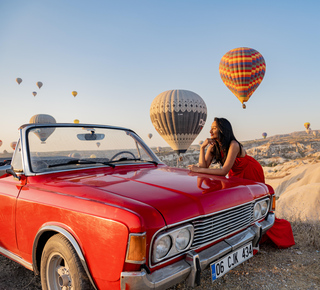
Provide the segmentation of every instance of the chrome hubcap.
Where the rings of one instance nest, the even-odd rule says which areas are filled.
[[[69,267],[67,263],[63,257],[58,253],[52,253],[49,258],[48,261],[46,272],[48,287],[50,289],[72,290],[73,289],[71,275],[69,271]]]

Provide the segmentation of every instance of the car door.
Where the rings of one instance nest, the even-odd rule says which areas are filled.
[[[23,183],[12,175],[3,174],[5,175],[0,176],[0,251],[7,256],[10,256],[10,252],[16,255],[19,255],[19,252],[17,248],[16,235],[15,215],[16,207],[16,202],[20,192]],[[20,143],[19,141],[16,147],[14,157],[11,163],[12,169],[16,172],[22,171],[21,152]]]

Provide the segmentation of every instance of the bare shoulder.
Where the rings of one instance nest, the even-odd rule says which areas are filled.
[[[232,140],[230,144],[230,147],[237,151],[238,151],[238,156],[236,157],[245,157],[246,155],[246,151],[243,146],[238,143],[237,141],[233,140]],[[240,150],[240,146],[241,148],[241,153]]]

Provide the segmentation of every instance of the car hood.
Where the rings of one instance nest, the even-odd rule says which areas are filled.
[[[159,211],[168,225],[174,223],[201,215],[205,215],[249,202],[256,198],[262,197],[268,194],[268,188],[264,184],[238,178],[229,178],[210,175],[192,173],[185,169],[173,168],[165,166],[159,166],[155,168],[123,169],[115,169],[112,174],[79,174],[63,177],[64,182],[71,183],[83,189],[87,187],[95,188],[94,193],[90,198],[100,199],[104,196],[96,193],[99,192],[106,192],[144,203],[153,207]]]

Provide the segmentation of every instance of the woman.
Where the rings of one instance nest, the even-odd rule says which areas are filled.
[[[253,158],[247,155],[245,150],[239,141],[235,137],[230,122],[224,118],[215,118],[210,130],[211,138],[206,139],[201,146],[198,166],[194,165],[189,165],[190,171],[201,173],[217,175],[229,175],[229,177],[234,176],[264,183],[265,182],[264,173],[261,165]],[[274,226],[266,233],[267,237],[273,241],[279,248],[286,248],[295,244],[290,223],[283,219],[276,219]],[[221,164],[221,168],[208,168],[212,162]],[[263,240],[267,239],[265,236]]]
[[[205,173],[217,175],[226,175],[239,177],[261,182],[265,182],[262,166],[253,158],[247,155],[245,150],[242,145],[238,142],[233,133],[232,127],[229,121],[223,118],[215,118],[210,130],[211,138],[206,139],[201,146],[198,166],[190,164],[189,169],[194,172]],[[219,163],[222,167],[218,169],[208,168],[212,162]],[[206,153],[205,152],[206,147],[208,147]]]

